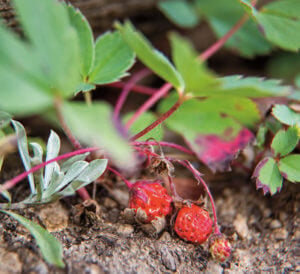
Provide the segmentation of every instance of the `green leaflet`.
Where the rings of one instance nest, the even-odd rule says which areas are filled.
[[[25,227],[32,235],[35,239],[39,247],[44,258],[48,263],[62,268],[65,266],[63,260],[63,252],[62,247],[59,241],[52,235],[46,230],[37,224],[17,214],[10,211],[0,210],[3,213],[7,214],[15,219]]]
[[[271,144],[271,147],[276,155],[284,156],[293,151],[296,146],[298,143],[298,132],[296,128],[294,127],[290,127],[285,131],[286,130],[281,130],[277,132]],[[300,167],[299,165],[299,169],[300,171]]]
[[[185,86],[181,76],[178,72],[165,56],[161,53],[152,47],[149,41],[139,32],[135,28],[128,20],[123,25],[119,23],[116,24],[116,27],[120,32],[123,38],[126,42],[134,51],[139,59],[159,76],[168,82],[170,82],[177,90],[183,91]]]
[[[165,16],[175,24],[181,27],[186,28],[191,28],[196,26],[199,22],[199,17],[195,11],[193,5],[186,1],[182,0],[168,0],[166,1],[160,1],[158,4],[158,8],[163,12]]]
[[[96,84],[104,84],[114,82],[127,75],[126,71],[133,65],[135,56],[133,51],[130,48],[123,40],[119,32],[115,31],[116,32],[108,32],[98,38],[95,45],[95,58],[93,67],[89,77],[89,83]]]
[[[219,38],[229,31],[241,18],[245,13],[244,9],[238,0],[228,0],[224,1],[216,0],[196,0],[196,5],[199,12],[209,23],[213,30]],[[252,57],[256,55],[268,54],[271,51],[272,47],[263,36],[257,27],[255,22],[250,20],[244,24],[243,27],[232,36],[225,45],[245,57]]]
[[[70,24],[67,11],[64,5],[55,0],[25,0],[14,0],[15,6],[25,33],[31,43],[39,65],[46,76],[53,93],[59,93],[66,97],[72,95],[75,88],[78,84],[80,79],[79,70],[79,50],[78,41],[75,30]]]
[[[84,143],[98,146],[104,149],[118,166],[123,169],[132,169],[135,165],[135,161],[130,147],[126,139],[122,135],[124,133],[113,120],[110,106],[106,103],[94,103],[88,107],[82,102],[71,102],[69,103],[64,103],[62,111],[68,125],[76,137]]]
[[[296,126],[300,127],[300,114],[297,113],[292,110],[287,106],[285,105],[278,104],[273,107],[272,112],[273,116],[279,121],[284,124],[292,126],[298,125]]]
[[[94,60],[94,41],[92,29],[84,15],[81,13],[82,12],[71,5],[69,3],[66,7],[68,12],[69,18],[71,25],[75,28],[78,37],[80,54],[80,70],[82,78],[84,79],[88,76],[93,64]]]
[[[257,165],[253,174],[253,178],[256,178],[256,185],[257,189],[258,189],[262,188],[265,195],[269,192],[273,195],[281,190],[283,179],[281,175],[277,165],[274,159],[269,157],[267,157],[260,161],[258,165]]]
[[[300,155],[298,154],[294,154],[287,156],[279,161],[279,168],[283,176],[283,177],[292,182],[300,182]]]
[[[206,68],[205,64],[200,62],[197,58],[197,54],[192,45],[189,41],[183,38],[175,33],[171,33],[170,38],[172,49],[172,58],[175,64],[177,69],[183,77],[186,87],[185,91],[193,93],[193,92],[207,89],[208,88],[217,87],[220,83],[220,82],[213,73]]]
[[[272,2],[264,6],[261,10],[257,11],[253,8],[251,9],[247,8],[247,10],[257,22],[261,28],[267,39],[274,44],[286,50],[294,51],[298,51],[300,47],[300,35],[299,31],[300,25],[300,2],[297,0],[282,0]]]
[[[225,101],[228,100],[229,104],[232,98],[228,97],[222,98],[211,98],[201,101],[195,99],[191,99],[187,101],[174,113],[165,122],[168,128],[183,136],[187,143],[196,154],[201,161],[207,165],[214,171],[218,170],[223,171],[228,169],[230,163],[239,151],[245,147],[254,137],[252,133],[233,118],[249,119],[238,114],[239,110],[230,109],[228,105],[228,114],[222,112],[222,109],[226,111],[225,104],[218,105],[215,100]],[[165,112],[176,98],[173,97],[162,101],[159,107],[159,112]],[[248,109],[244,114],[251,113]],[[247,121],[249,122],[254,116]]]

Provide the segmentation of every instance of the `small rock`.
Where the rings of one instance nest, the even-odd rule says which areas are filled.
[[[161,241],[170,241],[172,238],[170,234],[170,233],[165,231],[165,233],[164,231],[159,239]]]
[[[67,227],[68,225],[69,214],[67,210],[64,208],[60,202],[54,202],[56,203],[49,204],[39,210],[38,214],[42,222],[45,226],[49,232],[56,232],[61,230]]]
[[[238,260],[238,265],[241,267],[246,268],[251,267],[251,255],[249,250],[237,249],[236,249],[234,253],[235,253],[235,256]]]
[[[285,222],[288,218],[288,214],[286,212],[282,211],[279,213],[279,220],[280,218],[281,222]]]
[[[117,228],[117,233],[125,237],[128,237],[132,235],[134,231],[134,227],[132,225],[128,224],[123,224],[125,225],[120,225],[118,229]]]
[[[267,218],[271,216],[272,214],[272,213],[271,209],[267,208],[263,210],[263,214],[264,218]]]
[[[210,274],[212,273],[217,274],[221,274],[223,273],[223,269],[220,264],[213,261],[209,261],[207,265],[207,267],[204,273],[206,274]]]
[[[249,231],[246,218],[240,214],[239,213],[236,217],[236,218],[233,223],[234,227],[235,227],[236,231],[241,238],[244,239],[248,236],[249,232]]]
[[[280,229],[276,229],[274,232],[274,238],[277,240],[285,240],[288,236],[288,231],[284,228],[278,228]]]
[[[17,273],[21,273],[22,269],[22,264],[19,258],[17,253],[11,252],[7,252],[4,248],[0,248],[0,273],[7,274],[11,273],[12,274]]]
[[[283,227],[282,226],[282,225],[280,221],[276,219],[275,219],[271,221],[270,225],[269,225],[271,229],[275,229]]]
[[[160,249],[161,256],[162,262],[166,268],[172,271],[176,271],[177,267],[176,265],[176,261],[174,257],[170,251],[169,250],[167,246],[162,246]]]
[[[296,230],[294,234],[294,236],[296,240],[300,240],[300,230]]]
[[[116,208],[118,204],[117,203],[117,202],[108,197],[107,196],[104,200],[103,204],[104,206],[105,207],[109,209],[114,208]]]

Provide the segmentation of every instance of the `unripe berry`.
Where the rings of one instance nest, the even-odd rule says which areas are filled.
[[[231,253],[231,247],[228,240],[222,235],[216,235],[211,238],[209,246],[211,247],[209,249],[211,254],[214,259],[220,262],[225,262],[229,257]]]

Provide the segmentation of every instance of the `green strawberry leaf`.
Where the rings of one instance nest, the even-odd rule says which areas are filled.
[[[279,121],[284,124],[292,126],[300,126],[300,114],[297,113],[292,110],[287,106],[285,105],[278,104],[274,106],[272,110],[272,115]]]
[[[103,35],[98,38],[95,45],[95,58],[94,65],[90,74],[88,82],[92,84],[105,84],[117,81],[121,78],[129,75],[125,72],[133,65],[135,56],[133,51],[131,49],[123,40],[119,32],[115,31],[116,32],[107,32]]]
[[[298,154],[293,154],[282,158],[279,162],[279,169],[283,177],[292,182],[300,182],[300,155]]]
[[[244,15],[245,11],[241,4],[236,0],[228,0],[224,1],[216,0],[196,0],[196,5],[199,12],[208,22],[218,37],[219,38],[226,34],[241,18]],[[255,22],[248,20],[228,41],[225,45],[237,52],[241,55],[247,57],[253,57],[257,55],[267,54],[271,51],[272,47],[266,40],[257,27]]]
[[[59,241],[52,235],[46,230],[37,224],[17,214],[10,211],[0,210],[2,212],[12,217],[24,226],[32,235],[35,239],[39,247],[44,258],[48,263],[62,268],[65,266],[63,260],[63,252],[62,247]]]
[[[233,75],[220,78],[217,80],[221,82],[219,87],[209,86],[197,90],[193,90],[192,94],[197,97],[203,97],[221,95],[227,95],[253,98],[257,98],[275,96],[286,96],[292,93],[292,88],[289,86],[282,86],[280,80],[269,79],[267,80],[257,77],[243,77],[239,75]]]
[[[94,41],[92,29],[84,15],[77,9],[70,4],[66,5],[66,7],[68,12],[69,18],[71,24],[76,30],[78,38],[79,43],[80,57],[80,70],[83,81],[88,76],[94,61]]]
[[[273,149],[275,155],[285,156],[286,155],[294,150],[298,143],[298,130],[294,127],[290,127],[286,130],[287,131],[283,130],[278,131],[273,140],[271,144],[271,148]]]
[[[71,102],[69,103],[64,103],[62,111],[67,124],[78,139],[84,143],[101,147],[106,152],[107,152],[114,162],[122,169],[132,169],[135,165],[135,161],[130,147],[126,139],[121,135],[124,135],[123,129],[119,127],[118,123],[113,121],[111,107],[105,103],[94,103],[88,107],[82,102]]]
[[[80,81],[79,66],[79,49],[77,36],[75,31],[69,21],[69,17],[66,9],[64,5],[55,0],[25,0],[13,0],[14,4],[23,29],[32,46],[32,50],[39,65],[48,80],[49,86],[54,94],[58,93],[65,97],[73,95],[74,90]]]
[[[177,90],[183,91],[185,86],[182,77],[166,57],[160,52],[153,48],[149,41],[139,32],[135,28],[128,20],[122,25],[119,23],[116,24],[116,27],[120,32],[123,38],[126,42],[134,51],[139,59],[147,66],[159,76],[168,82],[170,82]]]
[[[259,11],[253,8],[252,9],[246,8],[246,9],[255,19],[258,23],[262,31],[270,42],[286,50],[294,51],[298,51],[300,47],[300,35],[299,31],[300,25],[300,2],[297,0],[283,0],[272,2],[266,5]]]
[[[264,195],[266,195],[269,191],[273,196],[276,192],[280,192],[282,185],[283,179],[278,168],[277,164],[273,158],[267,157],[260,161],[256,167],[252,176],[254,178],[256,178],[256,188],[258,189],[262,188]]]
[[[219,85],[219,81],[212,72],[207,69],[204,63],[200,63],[197,59],[197,54],[192,45],[189,41],[183,38],[175,33],[171,33],[170,38],[171,43],[172,47],[172,57],[176,67],[179,72],[182,76],[184,80],[186,87],[185,91],[188,92],[198,91],[217,86]]]
[[[148,125],[157,120],[157,117],[151,112],[145,112],[134,122],[130,129],[130,134],[134,135],[144,129],[146,125]],[[143,136],[138,140],[141,141],[145,141],[150,138],[152,138],[156,140],[157,141],[162,141],[164,132],[163,133],[163,128],[161,124],[160,124],[148,133]],[[133,115],[133,113],[128,113],[124,116],[123,121],[126,123]]]
[[[195,11],[194,7],[189,2],[181,0],[167,0],[165,1],[161,1],[158,3],[158,7],[169,20],[180,27],[187,28],[191,28],[196,26],[199,22],[199,17]]]
[[[171,116],[165,121],[168,128],[183,136],[190,148],[196,153],[197,157],[213,171],[221,171],[228,170],[230,162],[233,160],[238,152],[246,147],[248,143],[254,139],[254,135],[246,128],[244,127],[233,118],[217,110],[212,110],[210,106],[205,109],[205,99],[203,102],[195,99],[192,99],[187,101]],[[163,100],[159,107],[159,112],[164,112],[168,107],[171,100]],[[202,105],[204,108],[202,112],[198,110],[202,110]]]
[[[263,124],[259,126],[256,136],[256,140],[255,145],[260,148],[263,148],[264,143],[265,144],[267,132],[268,132],[268,127],[264,124]]]

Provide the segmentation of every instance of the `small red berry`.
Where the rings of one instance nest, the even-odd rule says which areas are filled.
[[[191,207],[187,206],[182,207],[179,211],[174,225],[174,229],[178,236],[183,239],[194,243],[201,244],[206,241],[212,232],[213,226],[213,222],[209,215],[209,213],[204,209],[196,205],[192,204]]]
[[[218,261],[221,262],[225,262],[229,257],[231,253],[231,247],[227,239],[225,239],[225,237],[221,235],[217,235],[211,238],[209,246],[210,246],[210,252],[213,258]]]
[[[143,223],[149,223],[157,218],[164,217],[172,213],[172,198],[168,194],[166,189],[157,181],[153,182],[149,181],[139,181],[135,183],[130,191],[129,208],[133,209],[137,215],[139,211],[145,213],[145,218],[143,219]]]

